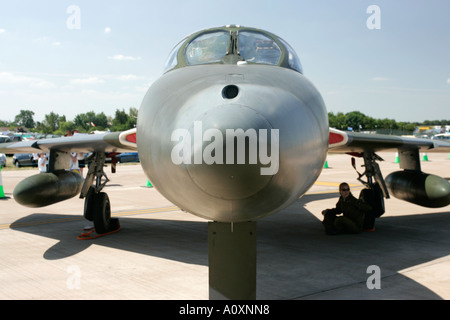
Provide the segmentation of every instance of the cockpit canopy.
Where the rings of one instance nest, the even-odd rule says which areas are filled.
[[[204,30],[187,37],[180,42],[172,51],[167,61],[165,68],[165,72],[181,67],[205,64],[235,64],[239,63],[248,64],[261,64],[277,66],[288,68],[303,73],[300,61],[294,50],[282,39],[268,32],[262,30],[237,26],[226,26],[226,27]]]

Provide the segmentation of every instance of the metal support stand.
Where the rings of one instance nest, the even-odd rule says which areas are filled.
[[[86,176],[85,181],[80,194],[80,198],[82,199],[86,197],[88,193],[90,187],[95,183],[95,193],[99,193],[104,187],[109,180],[104,171],[103,168],[106,158],[105,153],[101,152],[99,153],[95,153],[88,159],[89,167],[88,172]]]
[[[237,300],[256,300],[256,231],[256,222],[231,223],[213,222],[208,222],[208,229],[209,257],[209,296],[211,300],[224,300],[228,299]]]
[[[376,161],[383,161],[383,159],[373,152],[364,152],[358,156],[363,157],[364,163],[365,171],[361,174],[357,171],[354,158],[352,158],[352,165],[358,174],[359,177],[356,179],[367,187],[372,189],[374,184],[378,183],[383,195],[388,200],[390,197],[385,181],[383,177],[379,166]],[[367,181],[360,179],[366,175]]]

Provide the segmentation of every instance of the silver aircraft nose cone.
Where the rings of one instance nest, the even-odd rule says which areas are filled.
[[[206,193],[219,199],[234,200],[248,198],[262,189],[269,183],[278,167],[278,158],[273,157],[269,160],[270,155],[278,156],[278,145],[271,145],[273,129],[269,123],[261,114],[246,106],[235,104],[228,104],[208,110],[190,128],[190,135],[194,138],[191,164],[187,164],[186,168],[193,182]],[[263,168],[272,167],[276,169],[266,173]]]

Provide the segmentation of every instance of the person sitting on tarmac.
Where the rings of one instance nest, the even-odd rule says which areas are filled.
[[[344,182],[339,185],[340,198],[335,207],[336,208],[323,210],[322,213],[324,216],[323,225],[324,225],[326,234],[331,235],[346,233],[350,233],[352,234],[359,233],[363,230],[364,218],[365,214],[372,211],[372,207],[361,200],[357,199],[351,194],[349,185]],[[342,213],[342,216],[337,216]]]

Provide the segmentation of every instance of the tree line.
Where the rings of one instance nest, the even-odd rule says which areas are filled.
[[[63,135],[68,131],[78,130],[79,132],[88,133],[95,130],[102,131],[110,130],[111,131],[122,131],[136,127],[138,111],[136,108],[130,108],[127,113],[123,108],[122,110],[116,109],[114,117],[106,116],[103,112],[99,113],[92,111],[76,115],[72,121],[68,121],[64,115],[60,115],[54,112],[45,115],[42,122],[34,121],[34,112],[30,110],[20,110],[19,114],[15,116],[14,122],[4,121],[0,120],[0,127],[8,127],[12,130],[20,130],[26,129],[32,132],[37,132],[46,134]]]
[[[364,115],[364,114],[358,111],[354,111],[346,113],[339,112],[335,114],[331,112],[328,113],[329,122],[329,126],[341,130],[346,130],[351,129],[355,131],[376,131],[380,133],[391,133],[398,132],[404,134],[412,134],[418,126],[450,125],[450,120],[426,120],[422,122],[398,122],[392,119],[385,118],[383,119],[376,119],[372,117]]]
[[[122,131],[136,127],[138,111],[136,108],[130,108],[127,114],[123,108],[122,110],[116,109],[114,117],[106,116],[103,112],[99,113],[92,111],[85,113],[78,114],[72,121],[68,121],[65,116],[53,112],[46,114],[42,122],[37,122],[33,120],[34,112],[29,110],[20,110],[20,112],[15,118],[13,122],[9,122],[0,120],[0,127],[8,127],[12,130],[19,128],[26,128],[31,131],[47,134],[64,135],[67,131],[76,129],[83,133],[87,133],[96,130],[102,131],[106,130],[117,131]],[[403,134],[411,133],[415,131],[418,126],[450,125],[450,120],[426,120],[422,122],[398,122],[392,119],[376,119],[357,111],[345,113],[340,112],[336,113],[328,112],[329,126],[337,129],[344,130],[365,131],[375,131],[385,133],[401,132]]]

